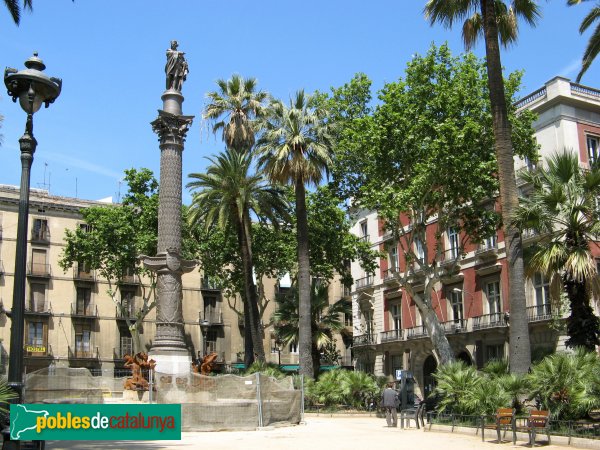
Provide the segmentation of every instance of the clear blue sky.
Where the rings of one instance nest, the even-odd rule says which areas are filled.
[[[160,158],[157,138],[149,124],[156,117],[165,83],[165,52],[171,40],[179,40],[179,50],[185,52],[191,70],[184,88],[184,113],[197,116],[187,136],[183,167],[184,185],[190,172],[201,172],[206,166],[205,157],[224,149],[219,136],[215,138],[200,117],[207,91],[214,90],[217,78],[228,78],[234,73],[258,78],[260,87],[285,100],[298,89],[323,91],[346,82],[357,72],[364,72],[372,79],[375,90],[403,76],[406,64],[413,54],[426,52],[431,43],[448,41],[454,53],[464,52],[458,29],[450,31],[438,25],[431,28],[421,12],[426,0],[342,0],[292,2],[283,0],[227,1],[105,0],[101,1],[35,0],[33,13],[24,12],[19,28],[13,24],[4,6],[0,7],[0,65],[23,69],[23,62],[36,50],[44,61],[49,75],[63,78],[63,93],[49,109],[43,109],[34,116],[34,129],[38,144],[32,171],[31,187],[43,187],[49,183],[52,194],[90,199],[117,196],[124,169],[148,167],[158,176]],[[503,64],[507,70],[525,69],[523,95],[536,89],[558,74],[574,80],[588,36],[580,37],[577,28],[592,4],[567,8],[565,0],[539,1],[544,15],[536,30],[521,23],[519,43],[503,52]],[[3,85],[0,112],[5,117],[2,127],[3,140],[0,149],[0,183],[19,185],[20,175],[18,140],[24,131],[25,113],[6,96]],[[581,83],[600,88],[600,61],[595,62]],[[189,203],[190,195],[184,190],[184,202]],[[474,52],[483,57],[481,45]]]

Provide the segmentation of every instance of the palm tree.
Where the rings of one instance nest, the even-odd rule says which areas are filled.
[[[493,125],[500,191],[500,199],[508,263],[509,286],[509,295],[511,318],[509,341],[510,347],[510,366],[513,373],[526,373],[531,363],[529,331],[526,313],[526,306],[522,244],[519,230],[512,225],[512,217],[518,205],[518,193],[515,176],[511,136],[511,127],[508,117],[499,46],[499,39],[506,46],[517,39],[517,18],[521,17],[533,26],[540,15],[536,0],[512,0],[509,6],[502,0],[429,0],[425,7],[425,13],[431,24],[439,22],[450,29],[456,20],[464,20],[462,34],[466,48],[470,49],[483,32],[485,43],[489,94],[493,120]]]
[[[576,81],[579,83],[583,75],[589,68],[600,50],[600,22],[599,22],[588,42],[582,58],[582,67],[577,77]],[[583,34],[592,24],[600,19],[600,4],[597,3],[583,20],[579,29],[580,34]],[[569,6],[576,5],[588,0],[568,0],[567,2]]]
[[[21,8],[19,4],[19,0],[4,0],[7,8],[12,17],[15,24],[19,26],[21,14]],[[32,11],[32,0],[23,0],[23,8]]]
[[[300,373],[311,378],[314,373],[311,351],[312,347],[311,326],[310,271],[307,212],[306,207],[306,185],[311,183],[318,184],[332,162],[332,146],[328,126],[324,119],[323,111],[311,106],[311,100],[302,90],[297,92],[295,97],[288,106],[277,100],[272,101],[267,115],[260,125],[264,132],[256,145],[259,156],[259,165],[263,168],[272,182],[293,185],[295,193],[295,209],[297,225],[298,288],[299,292],[299,337]]]
[[[595,351],[595,346],[600,344],[600,320],[594,313],[590,303],[591,294],[600,292],[597,268],[590,246],[596,244],[597,235],[600,231],[600,218],[598,214],[598,199],[600,195],[600,167],[592,166],[590,170],[580,168],[577,155],[571,151],[565,150],[550,157],[547,161],[547,167],[523,175],[523,179],[532,185],[532,193],[527,197],[522,199],[515,218],[515,224],[522,229],[529,229],[540,233],[541,238],[532,249],[532,255],[527,267],[531,273],[542,272],[549,280],[556,301],[564,288],[570,303],[571,314],[567,321],[568,346],[573,347],[581,346],[591,351]]]
[[[258,361],[265,362],[265,357],[261,330],[256,287],[253,280],[253,263],[251,225],[251,211],[261,220],[268,220],[278,215],[285,215],[286,205],[282,191],[268,184],[260,173],[251,174],[252,158],[251,153],[241,152],[229,148],[214,158],[208,158],[211,163],[204,173],[193,173],[188,176],[195,181],[188,182],[187,187],[194,191],[190,212],[190,221],[192,225],[204,223],[207,228],[215,226],[222,228],[233,227],[236,233],[242,261],[244,282],[244,312],[246,320],[246,329],[250,328],[252,349],[246,341],[245,363],[247,367],[252,363],[255,354]]]
[[[342,331],[345,327],[341,314],[351,313],[351,306],[349,302],[343,299],[331,304],[329,302],[328,289],[327,285],[316,280],[312,282],[311,297],[311,319],[312,341],[311,352],[315,379],[319,371],[321,350],[328,344],[333,342],[333,334]],[[278,307],[273,316],[277,337],[285,346],[299,341],[299,305],[295,293],[277,299]]]
[[[254,120],[262,115],[264,103],[268,97],[268,93],[261,91],[256,92],[257,82],[255,78],[244,79],[241,75],[234,74],[229,80],[217,79],[218,92],[210,92],[206,95],[210,102],[205,108],[203,118],[214,121],[213,132],[222,131],[223,140],[229,148],[233,148],[239,151],[247,151],[255,144]]]

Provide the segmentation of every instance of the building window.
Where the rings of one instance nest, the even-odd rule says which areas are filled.
[[[34,219],[33,223],[32,236],[32,240],[37,241],[49,241],[49,232],[48,221],[44,219]]]
[[[485,286],[485,291],[488,303],[488,308],[489,314],[496,314],[501,312],[501,304],[500,285],[499,281],[487,282]]]
[[[87,324],[75,324],[75,357],[81,357],[86,358],[92,356],[92,346],[91,341],[92,335],[92,331]]]
[[[417,237],[414,239],[415,247],[415,255],[418,261],[424,264],[425,258],[424,242],[418,237]]]
[[[485,350],[486,358],[486,362],[492,360],[503,360],[504,358],[504,344],[498,344],[496,345],[486,345]]]
[[[361,236],[364,240],[365,239],[368,237],[368,230],[367,221],[364,221],[360,223]]]
[[[31,274],[38,275],[47,275],[49,272],[47,264],[47,251],[43,249],[32,249]]]
[[[44,322],[28,322],[28,336],[27,345],[35,347],[44,347]]]
[[[363,311],[363,313],[365,329],[366,334],[369,335],[373,334],[374,330],[373,318],[373,314],[371,310],[365,310],[367,311]]]
[[[396,371],[404,369],[403,368],[403,359],[402,355],[392,355],[391,358],[391,375],[395,377]]]
[[[120,357],[122,358],[126,355],[133,355],[133,340],[131,336],[129,335],[130,336],[123,335],[123,331],[121,331],[120,342]]]
[[[447,255],[450,259],[454,259],[458,258],[459,252],[459,235],[456,229],[450,227],[447,231],[449,248],[448,249]]]
[[[599,145],[600,137],[597,136],[587,135],[586,138],[588,154],[589,162],[590,165],[595,164],[598,160],[599,156],[598,151],[599,153]]]
[[[390,310],[392,321],[392,330],[400,330],[401,328],[401,309],[400,304],[396,303],[396,304],[391,305]]]
[[[30,301],[29,310],[33,312],[43,312],[47,311],[45,294],[46,292],[46,285],[39,283],[30,283]]]
[[[493,235],[484,239],[483,243],[483,247],[486,251],[487,250],[495,249],[497,245],[497,238],[496,234]]]
[[[203,295],[203,301],[204,303],[203,308],[204,320],[206,320],[210,323],[220,323],[223,321],[220,319],[221,311],[220,303],[216,295]]]
[[[395,272],[396,271],[398,270],[398,249],[396,245],[394,245],[394,246],[390,248],[388,255],[389,263],[389,269]]]
[[[76,310],[76,314],[81,315],[86,315],[91,314],[91,289],[84,287],[77,287]]]
[[[121,309],[120,314],[124,317],[133,317],[135,314],[135,290],[131,289],[127,289],[120,286],[121,300]]]
[[[450,296],[449,296],[452,309],[453,319],[456,322],[460,323],[464,319],[463,310],[463,297],[462,292],[459,288],[455,288],[450,291]]]
[[[298,343],[296,342],[291,342],[289,346],[289,353],[292,354],[298,354]]]
[[[216,330],[209,329],[206,334],[206,347],[207,355],[214,352],[216,353],[217,351],[217,334]]]

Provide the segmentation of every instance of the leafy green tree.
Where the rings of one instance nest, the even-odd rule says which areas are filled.
[[[318,376],[320,364],[320,356],[324,347],[333,341],[334,333],[338,333],[344,329],[343,315],[351,312],[351,306],[349,302],[343,299],[329,304],[328,285],[315,279],[312,284],[311,301],[311,333],[312,337],[311,354],[313,366],[315,370],[314,377]],[[277,309],[273,315],[273,319],[277,336],[285,346],[299,341],[299,303],[297,297],[297,289],[289,295],[277,299]]]
[[[306,387],[307,393],[307,400],[314,404],[323,404],[327,406],[349,405],[358,409],[364,409],[368,407],[370,402],[377,399],[381,394],[381,387],[373,376],[364,372],[356,371],[349,371],[341,369],[335,369],[322,374],[317,381],[309,380]]]
[[[464,21],[462,31],[463,40],[467,49],[471,48],[482,34],[485,42],[488,88],[488,95],[490,100],[500,197],[502,212],[504,239],[506,243],[508,266],[511,321],[509,341],[509,350],[511,371],[515,373],[526,373],[531,363],[529,332],[526,311],[526,305],[522,242],[519,230],[511,224],[515,209],[518,207],[518,193],[514,169],[513,146],[517,142],[512,138],[511,123],[509,116],[510,104],[507,99],[502,70],[499,41],[506,46],[517,40],[518,19],[522,18],[531,25],[535,24],[540,15],[537,2],[533,0],[523,0],[507,2],[499,0],[428,0],[425,7],[425,14],[431,24],[438,22],[448,28],[452,27],[455,21]]]
[[[244,79],[241,75],[234,74],[229,80],[217,79],[218,91],[214,91],[207,94],[210,103],[205,107],[204,118],[214,121],[213,132],[222,131],[223,140],[228,147],[241,151],[247,151],[253,147],[255,140],[254,119],[261,116],[264,109],[264,105],[269,95],[262,91],[257,91],[257,82],[255,78]]]
[[[540,234],[540,239],[533,245],[528,263],[529,274],[542,273],[549,280],[554,301],[558,304],[562,293],[566,292],[570,305],[570,315],[567,320],[567,333],[569,337],[565,344],[570,347],[583,347],[593,352],[600,343],[600,319],[595,315],[590,302],[594,293],[600,293],[600,286],[595,259],[591,250],[600,231],[600,218],[598,212],[598,199],[600,195],[600,167],[594,166],[589,170],[580,167],[577,154],[567,149],[546,159],[544,166],[534,171],[523,174],[523,180],[531,184],[531,192],[522,199],[514,220],[515,225],[524,230],[531,230]]]
[[[482,379],[475,368],[471,366],[467,366],[463,361],[457,361],[439,366],[434,376],[437,382],[434,394],[439,396],[438,411],[442,412],[446,411],[461,414],[471,414],[475,412],[472,403],[468,399],[470,394],[482,383]]]
[[[599,22],[588,42],[582,58],[582,67],[577,77],[576,81],[579,82],[591,65],[600,50],[600,22]],[[600,20],[600,5],[596,0],[596,5],[592,7],[592,8],[588,14],[583,20],[579,29],[580,34],[586,32],[588,28],[596,22]],[[570,6],[577,5],[590,0],[568,0],[567,3]]]
[[[596,353],[588,352],[584,349],[576,349],[575,353],[566,353],[560,352],[546,357],[539,363],[533,366],[531,374],[527,377],[531,387],[530,397],[535,398],[541,402],[542,408],[550,410],[553,418],[561,420],[583,419],[591,410],[600,408],[600,392],[599,388],[600,359]]]
[[[210,164],[205,173],[193,173],[188,176],[193,180],[186,185],[194,192],[190,211],[190,219],[192,226],[201,224],[208,228],[217,227],[221,229],[231,228],[237,237],[237,242],[242,265],[245,330],[251,330],[246,340],[245,362],[247,367],[252,363],[254,353],[259,362],[265,362],[265,356],[259,315],[257,294],[253,278],[253,256],[251,211],[261,220],[275,219],[285,213],[286,209],[285,201],[281,191],[269,185],[260,173],[252,173],[252,154],[245,152],[239,152],[228,146],[226,151],[213,158],[209,158]],[[252,349],[249,348],[248,342],[252,342]]]
[[[119,299],[117,293],[125,277],[132,275],[138,277],[146,276],[150,278],[150,289],[145,288],[141,283],[143,302],[141,308],[135,312],[135,320],[130,319],[129,314],[123,314],[133,338],[134,352],[140,351],[139,330],[143,319],[156,304],[154,286],[155,278],[153,274],[137,264],[139,255],[145,254],[152,255],[156,254],[158,221],[158,183],[149,169],[130,169],[125,171],[125,180],[130,186],[120,205],[96,206],[80,210],[87,226],[65,231],[65,245],[59,263],[64,272],[77,264],[82,264],[90,269],[98,272],[108,283],[108,293],[118,309],[126,308]]]
[[[306,186],[312,183],[318,185],[331,164],[331,141],[324,111],[312,106],[310,97],[306,97],[303,91],[298,91],[294,99],[290,99],[289,107],[279,100],[272,101],[265,118],[261,123],[262,135],[257,144],[257,152],[259,156],[259,164],[272,182],[292,185],[295,193],[295,206],[298,268],[299,310],[299,342],[300,374],[310,377],[314,374],[312,359],[310,280],[310,257],[306,200]]]
[[[368,80],[359,76],[324,100],[326,107],[333,111],[351,110],[349,114],[337,113],[332,120],[337,120],[336,163],[333,170],[335,184],[341,195],[352,199],[354,207],[376,210],[393,236],[392,245],[398,246],[401,259],[389,274],[413,299],[419,310],[438,360],[443,364],[454,360],[454,355],[433,307],[434,292],[438,284],[453,277],[467,241],[478,242],[495,233],[499,220],[491,202],[497,190],[497,167],[494,151],[492,113],[488,99],[485,64],[470,53],[459,58],[451,55],[446,44],[437,49],[434,45],[425,56],[415,56],[407,66],[405,79],[386,84],[379,95],[381,103],[371,112],[366,109]],[[534,157],[536,149],[531,126],[532,115],[526,112],[516,117],[512,108],[510,116],[515,132],[515,151]],[[454,251],[445,250],[444,236],[448,229],[460,231],[461,241]],[[506,79],[509,98],[518,90],[520,76],[517,72]],[[430,242],[425,240],[425,230],[435,226],[434,233],[429,233]]]

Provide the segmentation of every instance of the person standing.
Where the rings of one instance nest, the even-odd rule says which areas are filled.
[[[390,427],[397,427],[397,409],[399,402],[399,396],[397,391],[393,389],[394,383],[390,381],[387,385],[382,394],[382,406],[385,411],[387,426]]]

